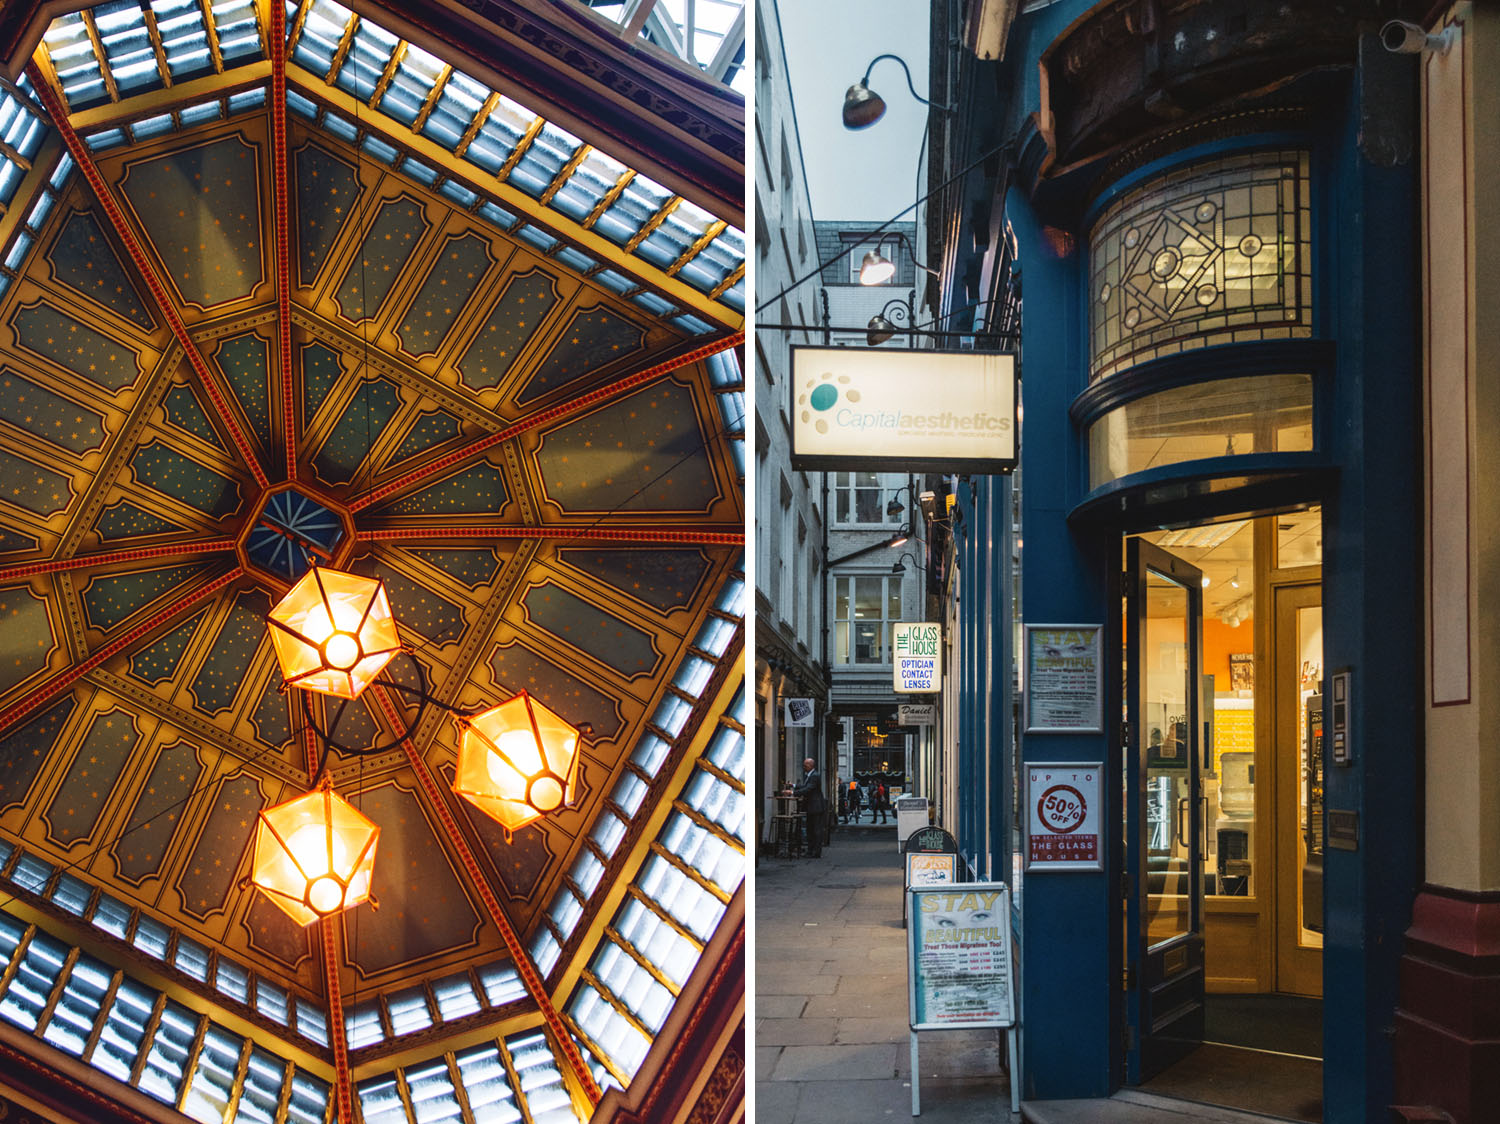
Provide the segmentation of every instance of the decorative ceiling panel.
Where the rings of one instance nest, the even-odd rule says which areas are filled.
[[[114,995],[58,1005],[73,1026],[97,1021],[95,1068],[201,1119],[260,1102],[286,1105],[286,1119],[319,1119],[355,1066],[373,1082],[357,1091],[368,1119],[399,1054],[402,1086],[459,1040],[477,1075],[497,1059],[533,1113],[588,1113],[591,1081],[630,1079],[592,1052],[564,1007],[607,922],[601,880],[633,878],[651,849],[659,804],[675,800],[740,674],[743,604],[743,384],[724,370],[744,308],[742,235],[632,168],[634,163],[498,92],[471,59],[446,58],[328,0],[286,6],[286,116],[267,94],[278,72],[271,6],[236,0],[110,4],[57,18],[14,90],[0,90],[0,203],[0,618],[0,888],[34,906],[49,931],[11,942],[10,916],[0,910],[0,960],[60,940],[89,946],[77,972],[124,971]],[[312,700],[282,684],[264,618],[311,559],[382,579],[408,651],[358,701]],[[246,883],[257,813],[308,790],[318,773],[381,828],[370,902],[325,927],[301,928]],[[460,733],[456,719],[526,691],[584,730],[580,785],[570,805],[510,834],[449,791]],[[53,1043],[45,1011],[25,1031]]]

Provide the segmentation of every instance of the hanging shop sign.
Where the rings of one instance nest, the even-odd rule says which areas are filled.
[[[939,690],[941,683],[941,628],[939,624],[926,622],[903,622],[893,624],[894,663],[893,668],[893,687],[896,693],[931,693]]]
[[[913,704],[903,703],[898,705],[898,721],[899,725],[932,726],[935,722],[935,704]]]
[[[1024,728],[1026,733],[1103,733],[1101,635],[1102,625],[1027,625],[1023,677]]]
[[[1025,805],[1027,810],[1026,871],[1098,871],[1103,869],[1101,837],[1103,763],[1035,763],[1027,766]]]
[[[993,352],[805,347],[792,347],[792,465],[801,470],[860,469],[877,471],[1006,473],[1016,464],[1016,387],[1014,355]]]
[[[784,704],[783,725],[787,727],[802,728],[812,728],[815,724],[814,716],[815,712],[813,700],[808,698],[786,698]]]

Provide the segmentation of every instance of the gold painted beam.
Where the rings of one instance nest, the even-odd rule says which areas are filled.
[[[497,1041],[515,1034],[544,1027],[545,1021],[537,1009],[530,1007],[497,1019],[495,1008],[489,1007],[463,1021],[474,1024],[457,1033],[451,1033],[452,1023],[435,1023],[432,1031],[441,1031],[441,1042],[434,1042],[430,1031],[423,1035],[412,1035],[413,1044],[406,1048],[392,1049],[392,1043],[399,1045],[405,1039],[399,1038],[351,1052],[351,1080],[355,1086],[371,1077],[390,1074],[394,1069],[426,1062],[445,1051],[462,1052],[472,1047]]]
[[[262,59],[234,68],[224,75],[207,75],[180,83],[169,88],[154,90],[129,97],[122,100],[71,113],[67,119],[78,133],[87,134],[157,115],[196,101],[221,98],[251,88],[269,83],[271,75],[270,60]]]
[[[83,10],[82,20],[111,103],[119,100],[119,94],[109,61],[98,32],[91,10]]]
[[[216,73],[223,73],[223,62],[217,28],[209,0],[199,0],[199,6],[204,25],[213,65]]]

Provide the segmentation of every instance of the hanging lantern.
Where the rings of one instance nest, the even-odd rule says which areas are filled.
[[[575,795],[579,760],[579,730],[523,691],[507,702],[463,721],[454,791],[501,824],[510,833],[568,804]]]
[[[268,616],[270,632],[286,684],[349,699],[357,698],[401,648],[384,585],[379,580],[314,566],[304,575]]]
[[[251,881],[301,926],[356,905],[369,898],[379,828],[345,800],[327,788],[322,788],[262,812],[258,819]]]

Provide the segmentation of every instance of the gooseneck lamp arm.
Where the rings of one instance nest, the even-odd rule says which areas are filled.
[[[933,102],[921,96],[916,90],[910,69],[904,59],[897,55],[888,53],[884,53],[876,56],[868,66],[861,82],[867,85],[876,63],[885,59],[890,59],[899,63],[905,75],[910,92],[916,100],[925,105],[934,106]],[[942,104],[938,104],[934,107],[944,112],[954,112],[953,108]]]

